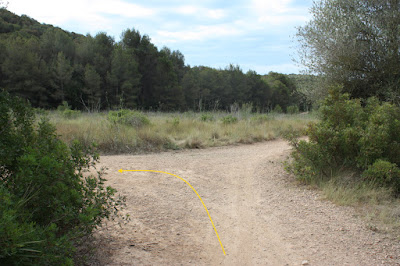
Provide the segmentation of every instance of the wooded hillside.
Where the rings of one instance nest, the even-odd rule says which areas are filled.
[[[254,110],[265,111],[270,110],[279,104],[284,111],[289,105],[299,105],[303,97],[297,91],[292,79],[283,74],[271,73],[263,77],[252,71],[245,73],[238,66],[230,65],[223,69],[217,69],[201,66],[191,67],[185,64],[184,55],[179,51],[172,51],[166,47],[159,50],[151,41],[150,37],[142,34],[137,29],[128,29],[122,33],[120,42],[102,31],[95,36],[72,33],[50,25],[42,24],[27,16],[18,16],[3,8],[0,13],[0,85],[12,94],[29,99],[33,106],[44,108],[55,108],[66,100],[74,109],[98,110],[124,108],[167,111],[178,110],[229,110],[232,104],[252,103]],[[299,108],[304,109],[304,103]]]

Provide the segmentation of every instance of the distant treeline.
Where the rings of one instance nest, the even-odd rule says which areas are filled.
[[[184,56],[180,51],[172,51],[166,47],[159,50],[151,41],[149,37],[134,29],[125,30],[121,36],[121,41],[117,42],[103,31],[94,36],[71,33],[50,25],[42,24],[24,15],[18,16],[4,9],[0,9],[0,85],[11,93],[28,99],[34,107],[54,108],[65,101],[75,109],[98,110],[124,108],[167,111],[180,110],[228,110],[233,105],[251,103],[256,111],[268,111],[279,105],[284,111],[288,106],[296,105],[302,110],[307,109],[308,105],[303,95],[297,91],[294,79],[286,75],[272,72],[262,77],[252,70],[245,73],[237,66],[231,65],[224,69],[215,69],[207,67],[192,67],[185,65]]]

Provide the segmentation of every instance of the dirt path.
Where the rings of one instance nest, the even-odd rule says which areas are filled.
[[[282,168],[281,162],[288,156],[290,148],[284,141],[279,140],[256,144],[135,156],[103,156],[100,163],[109,168],[108,182],[127,198],[128,207],[126,211],[131,217],[131,221],[122,227],[109,222],[106,228],[98,233],[99,238],[103,239],[99,247],[101,264],[114,265],[306,265],[372,265],[388,264],[395,265],[400,263],[400,244],[386,235],[371,231],[355,214],[351,208],[338,207],[328,202],[321,200],[317,192],[295,186]],[[164,171],[176,174],[185,179],[198,191],[209,210],[227,253],[225,257],[211,224],[201,203],[193,191],[182,181],[174,177],[162,174],[137,172],[117,173],[121,169],[147,169]]]

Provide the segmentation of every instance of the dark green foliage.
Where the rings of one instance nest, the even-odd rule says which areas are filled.
[[[90,235],[95,228],[99,226],[103,218],[108,218],[115,214],[121,201],[114,199],[115,190],[110,187],[105,187],[102,170],[96,175],[90,175],[86,172],[94,165],[98,158],[92,147],[84,147],[78,143],[74,143],[71,148],[59,140],[55,133],[54,127],[44,119],[35,127],[33,110],[21,100],[11,97],[5,92],[0,92],[0,180],[0,198],[2,203],[0,207],[0,264],[5,265],[37,265],[71,265],[76,246],[82,237]]]
[[[65,110],[62,112],[62,116],[65,118],[70,119],[78,118],[80,116],[81,112],[82,111],[76,110]]]
[[[304,180],[314,181],[320,178],[328,178],[340,169],[352,169],[360,173],[365,171],[365,176],[379,185],[392,184],[397,191],[396,182],[397,168],[400,164],[400,108],[388,103],[381,103],[375,98],[370,98],[363,107],[360,100],[354,99],[350,100],[347,94],[341,95],[335,89],[329,96],[321,107],[321,122],[309,125],[308,131],[309,141],[298,141],[291,137],[292,146],[296,147],[293,153],[293,162],[289,168],[295,175]]]
[[[120,109],[122,110],[114,111],[110,111],[108,114],[108,120],[116,124],[120,124],[127,125],[135,127],[140,127],[151,124],[150,123],[150,121],[143,113],[135,111],[124,109]]]
[[[280,105],[278,104],[277,104],[274,109],[273,112],[278,113],[283,113],[283,111]]]
[[[20,17],[4,9],[0,9],[0,87],[4,87],[12,94],[28,99],[34,107],[47,108],[55,108],[66,100],[73,109],[92,111],[116,109],[122,108],[167,111],[185,110],[208,111],[222,110],[229,111],[232,104],[236,103],[240,106],[245,103],[252,103],[253,111],[264,112],[270,111],[278,103],[285,111],[287,106],[297,104],[300,99],[295,85],[288,76],[272,72],[263,77],[252,71],[245,73],[238,66],[230,65],[225,69],[215,69],[201,66],[192,68],[186,65],[184,55],[179,51],[172,51],[166,47],[159,50],[151,41],[150,37],[142,34],[137,29],[129,29],[123,32],[121,41],[117,42],[103,31],[93,36],[89,35],[85,36],[67,32],[49,25],[44,25],[26,16]]]
[[[70,107],[66,101],[63,101],[62,105],[60,105],[57,107],[57,111],[62,115],[62,117],[69,119],[73,119],[79,117],[79,115],[82,113],[78,110],[71,110],[71,105]]]
[[[287,113],[290,114],[295,114],[299,113],[299,109],[298,106],[294,105],[290,106],[288,106],[287,109]]]
[[[370,165],[366,171],[364,171],[363,176],[365,179],[379,186],[384,186],[395,189],[395,193],[400,194],[400,171],[399,166],[395,164],[384,160],[378,159],[374,164]]]
[[[208,113],[205,113],[201,115],[200,120],[205,122],[208,121],[214,121],[214,117],[213,115]]]
[[[400,35],[400,10],[398,1],[386,0],[379,1],[375,0],[319,0],[314,2],[310,10],[312,18],[305,26],[298,28],[297,36],[300,42],[300,61],[310,72],[324,77],[321,81],[324,85],[314,88],[325,96],[327,85],[343,84],[343,91],[349,93],[351,97],[365,99],[374,96],[382,100],[389,101],[400,104],[400,92],[399,88],[400,74],[400,52],[398,39]]]

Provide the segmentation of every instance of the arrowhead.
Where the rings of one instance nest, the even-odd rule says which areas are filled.
[[[118,172],[123,173],[123,170],[121,169],[119,169]]]

